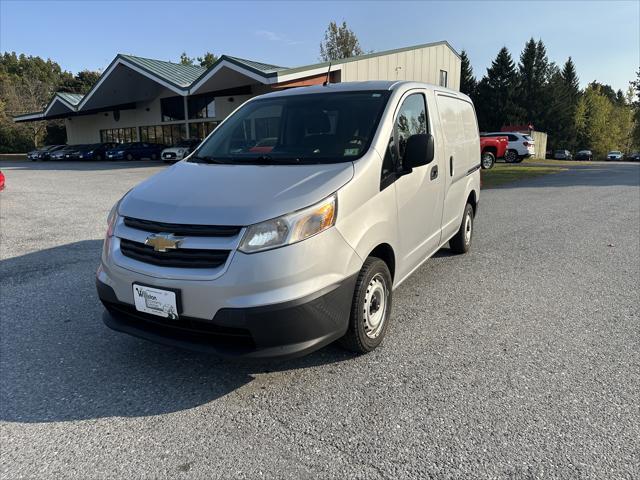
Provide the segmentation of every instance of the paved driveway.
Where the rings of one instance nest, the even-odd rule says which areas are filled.
[[[107,213],[112,203],[134,184],[161,168],[143,164],[0,164],[7,175],[7,190],[0,194],[0,477],[5,478],[416,478],[487,477],[638,478],[640,474],[640,166],[606,164],[583,167],[483,193],[472,254],[452,257],[445,248],[395,292],[393,324],[381,349],[355,358],[332,346],[303,359],[277,364],[232,364],[208,356],[157,346],[104,328],[93,282]]]

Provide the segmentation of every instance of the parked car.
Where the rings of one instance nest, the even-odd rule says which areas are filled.
[[[640,152],[634,152],[627,156],[627,159],[630,161],[640,161]]]
[[[575,157],[576,160],[583,161],[590,161],[594,158],[593,157],[592,151],[588,150],[582,150],[578,151]]]
[[[5,187],[5,176],[1,170],[0,172],[0,191],[2,191]]]
[[[425,261],[448,242],[452,253],[466,253],[472,246],[474,218],[480,195],[479,137],[473,104],[465,94],[422,83],[393,82],[346,83],[280,91],[252,98],[228,117],[187,159],[145,180],[119,200],[108,215],[106,239],[96,281],[98,295],[106,309],[103,319],[110,328],[158,342],[243,357],[290,357],[306,354],[336,340],[358,353],[373,351],[384,339],[390,319],[393,291]],[[280,139],[268,154],[250,150],[268,135]],[[461,121],[442,123],[440,115],[451,113]],[[271,121],[269,129],[261,128],[267,115]]]
[[[570,151],[566,150],[557,150],[554,152],[554,156],[553,158],[557,160],[571,160],[574,158],[573,157]]]
[[[486,133],[482,134],[483,137],[500,136],[507,136],[509,141],[509,145],[504,157],[506,162],[511,163],[518,163],[525,159],[535,155],[535,148],[534,141],[530,135],[517,132],[495,132],[491,133]]]
[[[606,156],[607,161],[620,161],[624,159],[624,154],[620,151],[612,151],[608,152],[607,157]]]
[[[107,150],[115,148],[118,145],[114,143],[98,143],[81,146],[77,151],[77,158],[80,160],[95,160],[99,161],[103,160],[106,156]]]
[[[263,153],[267,153],[271,152],[277,143],[278,139],[274,137],[267,137],[258,142],[248,150],[252,152]]]
[[[160,144],[143,142],[122,143],[111,149],[106,151],[106,158],[112,160],[131,160],[145,158],[149,158],[153,160],[159,158],[162,151],[166,147]]]
[[[50,145],[37,149],[33,150],[27,153],[27,159],[32,161],[43,160],[49,160],[49,154],[54,151],[65,147],[65,145]]]
[[[168,162],[181,160],[186,157],[201,143],[201,139],[190,139],[186,140],[182,140],[175,146],[166,148],[162,150],[161,157],[163,161]]]
[[[496,159],[503,158],[507,150],[509,143],[508,136],[486,136],[482,135],[480,139],[481,157],[481,165],[483,169],[489,169],[494,166]]]
[[[55,161],[56,160],[70,160],[74,159],[75,153],[79,145],[68,145],[61,148],[53,151],[49,153],[49,160]]]

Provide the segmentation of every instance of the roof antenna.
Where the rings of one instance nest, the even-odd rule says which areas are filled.
[[[325,81],[323,82],[323,86],[325,86],[329,85],[330,81],[330,76],[331,62],[329,62],[328,72],[327,70],[327,72]]]

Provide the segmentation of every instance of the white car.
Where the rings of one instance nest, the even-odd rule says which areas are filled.
[[[610,151],[607,155],[607,161],[619,161],[623,160],[624,154],[620,151]]]
[[[162,150],[161,155],[161,159],[165,162],[170,162],[177,161],[181,160],[185,158],[200,144],[201,140],[199,139],[182,140],[176,145]]]
[[[511,163],[518,163],[525,159],[535,155],[535,143],[530,135],[517,132],[493,132],[491,133],[484,133],[480,136],[507,136],[509,141],[508,149],[504,157],[506,162]]]

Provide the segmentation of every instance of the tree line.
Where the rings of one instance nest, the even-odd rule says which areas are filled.
[[[640,69],[637,80],[631,82],[626,92],[614,90],[611,86],[594,81],[581,90],[574,62],[570,56],[562,66],[549,61],[544,43],[540,40],[536,41],[532,38],[524,46],[517,65],[506,47],[501,48],[482,78],[478,81],[475,76],[467,53],[463,50],[461,54],[462,65],[460,90],[471,97],[474,102],[481,131],[498,131],[505,125],[532,125],[536,130],[548,133],[548,148],[572,150],[591,149],[596,157],[601,157],[611,150],[620,150],[627,153],[640,147],[640,106],[637,99],[640,94]]]
[[[18,55],[14,52],[5,52],[0,57],[0,153],[17,152],[25,152],[40,144],[66,143],[66,134],[63,119],[47,122],[32,122],[21,124],[14,123],[12,117],[20,114],[41,111],[51,99],[55,92],[61,92],[85,94],[99,78],[100,72],[86,70],[73,74],[62,69],[59,64],[49,59],[45,60],[37,56]]]
[[[470,96],[474,102],[481,131],[499,131],[504,125],[532,124],[535,129],[548,133],[548,149],[591,149],[598,158],[614,148],[627,153],[640,147],[640,69],[626,92],[614,90],[611,86],[594,81],[581,90],[575,64],[570,56],[562,66],[549,61],[544,43],[531,38],[525,45],[517,64],[506,47],[501,48],[481,79],[477,80],[466,51],[461,52],[461,77],[460,90]],[[0,152],[23,152],[42,144],[65,143],[65,131],[63,120],[15,124],[11,117],[25,113],[39,111],[46,106],[56,91],[85,94],[99,78],[100,72],[85,70],[75,74],[65,71],[53,60],[5,52],[0,57]],[[356,35],[345,23],[330,22],[320,46],[320,58],[326,62],[364,53]],[[184,51],[179,60],[180,64],[210,67],[219,57],[208,51],[201,57],[189,57]]]

